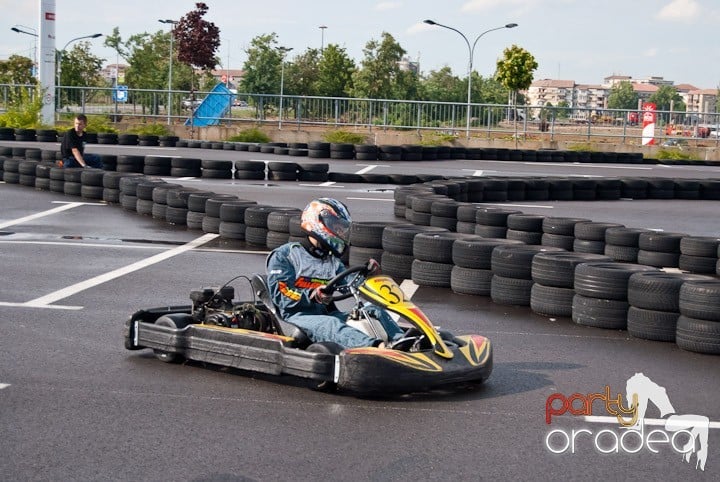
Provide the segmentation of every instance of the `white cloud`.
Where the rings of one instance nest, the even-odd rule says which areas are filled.
[[[403,5],[399,2],[380,2],[375,5],[374,9],[378,11],[384,11],[396,9],[402,6]]]
[[[673,0],[657,13],[656,18],[669,21],[681,21],[686,22],[697,18],[700,14],[701,7],[696,0]]]
[[[436,28],[423,22],[418,22],[407,28],[406,33],[409,34],[415,34],[424,33],[428,31],[432,30]]]
[[[650,48],[644,52],[644,56],[649,57],[656,57],[658,53],[658,49],[656,48]]]

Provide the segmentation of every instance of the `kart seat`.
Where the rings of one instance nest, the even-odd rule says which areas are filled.
[[[291,337],[295,340],[295,347],[303,349],[307,348],[312,342],[305,332],[300,328],[295,325],[284,320],[276,306],[272,300],[268,286],[266,274],[253,274],[251,281],[251,285],[255,294],[258,298],[270,311],[275,319],[279,334]]]

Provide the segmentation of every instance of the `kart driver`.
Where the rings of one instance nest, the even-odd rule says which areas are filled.
[[[346,248],[351,220],[349,212],[344,204],[332,198],[319,198],[311,201],[302,212],[301,228],[309,235],[301,242],[289,242],[272,251],[267,259],[268,287],[273,301],[286,321],[301,328],[313,342],[334,342],[346,348],[370,346],[385,347],[383,340],[373,338],[345,323],[349,313],[337,310],[333,303],[323,304],[323,298],[328,295],[322,292],[322,288],[339,273],[346,269],[340,258]],[[391,341],[402,337],[402,331],[387,312],[376,306],[368,306],[368,312],[379,320]],[[377,261],[371,260],[371,264],[377,265]]]

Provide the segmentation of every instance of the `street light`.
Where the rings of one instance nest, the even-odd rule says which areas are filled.
[[[282,127],[283,102],[284,82],[284,62],[285,54],[294,49],[287,47],[278,47],[277,49],[281,56],[281,79],[280,90],[279,113],[279,124],[278,129],[280,130]]]
[[[15,26],[11,27],[11,30],[17,33],[25,34],[30,36],[35,37],[35,40],[33,52],[33,69],[37,69],[37,39],[38,37],[37,30],[31,27],[16,24]],[[22,29],[27,29],[32,30],[32,32],[28,31]],[[23,27],[21,28],[17,27]]]
[[[76,41],[86,39],[92,39],[97,38],[102,36],[104,34],[98,33],[89,35],[74,38],[67,42],[62,49],[57,52],[56,71],[56,86],[58,87],[60,86],[61,72],[61,62],[65,51],[70,44]]]
[[[468,72],[467,110],[466,131],[466,137],[470,138],[471,106],[471,77],[473,62],[473,56],[475,47],[479,39],[487,33],[498,30],[517,27],[518,23],[509,23],[503,26],[489,29],[479,34],[471,45],[468,39],[462,32],[455,28],[441,24],[427,18],[424,23],[435,26],[437,26],[451,30],[459,34],[465,41],[467,45],[469,53]]]
[[[322,25],[317,28],[321,29],[321,54],[323,53],[324,49],[324,32],[326,28],[327,30],[327,26],[323,25]]]
[[[172,67],[174,50],[173,49],[173,45],[174,35],[171,29],[170,36],[170,48],[169,69],[168,80],[167,109],[167,124],[170,125],[171,123],[171,101],[172,79]],[[174,25],[179,22],[169,19],[159,19],[158,22],[165,24],[171,24],[174,29]]]

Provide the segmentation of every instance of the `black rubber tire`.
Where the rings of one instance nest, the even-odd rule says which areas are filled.
[[[82,183],[78,182],[65,181],[63,191],[65,195],[80,196],[81,194]],[[9,174],[6,171],[5,175]]]
[[[608,329],[624,330],[627,329],[627,313],[629,309],[629,305],[626,301],[613,299],[588,297],[578,294],[573,297],[572,318],[575,323],[582,325]]]
[[[246,208],[245,211],[244,223],[249,227],[257,227],[267,229],[267,218],[272,211],[280,209],[276,206],[254,204]],[[221,212],[221,218],[222,216],[222,210]]]
[[[104,188],[101,186],[91,186],[81,185],[80,194],[82,198],[86,199],[103,200],[103,192]]]
[[[575,238],[583,240],[600,241],[605,242],[606,231],[611,228],[617,228],[626,227],[621,224],[604,222],[579,222],[574,227],[574,234]]]
[[[541,232],[537,232],[517,230],[508,228],[505,235],[507,239],[519,241],[525,244],[530,245],[541,245],[543,233]]]
[[[374,248],[382,248],[382,240],[384,229],[389,226],[395,224],[391,222],[375,222],[371,221],[357,222],[351,222],[349,234],[349,241],[351,246]]]
[[[531,289],[530,307],[533,312],[547,316],[572,317],[572,302],[575,294],[574,289],[542,285],[535,282]]]
[[[183,313],[172,314],[164,315],[160,317],[155,321],[155,325],[176,329],[182,329],[191,324],[193,320],[191,315]],[[178,363],[183,361],[184,357],[177,353],[168,352],[154,348],[153,352],[156,358],[165,363]]]
[[[453,264],[453,244],[456,240],[465,239],[477,239],[476,235],[450,232],[426,232],[424,233],[419,233],[414,237],[413,244],[413,254],[416,259],[431,262]]]
[[[248,244],[259,247],[267,247],[267,237],[269,230],[263,227],[247,225],[245,233],[245,239]]]
[[[246,209],[258,204],[254,201],[250,201],[240,200],[238,201],[232,201],[227,203],[223,203],[220,207],[219,214],[220,219],[224,222],[239,223],[244,224]]]
[[[419,233],[426,232],[448,232],[442,228],[427,226],[420,226],[412,224],[397,224],[393,225],[387,225],[382,231],[381,245],[384,250],[392,253],[413,256],[413,247],[414,237]]]
[[[640,308],[630,305],[627,316],[627,329],[629,334],[637,338],[657,341],[674,342],[676,337],[676,329],[679,313],[677,312],[654,310]]]
[[[542,227],[545,216],[533,214],[517,213],[508,216],[506,222],[508,230],[509,229],[520,231],[533,232],[538,232],[542,233]]]
[[[628,280],[628,301],[631,305],[641,309],[675,312],[679,313],[680,309],[679,302],[679,295],[682,285],[689,281],[710,281],[714,279],[706,276],[684,273],[672,273],[661,271],[651,271],[647,272],[640,272],[632,274]]]
[[[678,318],[676,333],[676,342],[679,348],[698,353],[711,354],[720,355],[720,323],[713,321],[700,319],[696,319],[683,315]]]
[[[407,279],[411,279],[412,275],[412,263],[415,258],[411,255],[394,253],[384,250],[381,255],[380,264],[382,273],[393,278],[397,282]]]
[[[717,257],[694,256],[681,254],[678,261],[678,267],[680,270],[687,271],[691,273],[706,274],[716,274],[716,266],[718,261]]]
[[[640,248],[638,251],[637,263],[648,266],[652,266],[660,268],[677,268],[679,264],[679,260],[680,254],[676,252],[665,252],[644,250]]]
[[[628,294],[628,280],[632,274],[645,271],[657,271],[657,268],[636,264],[631,264],[612,262],[593,262],[577,264],[575,271],[574,287],[577,293],[583,296],[616,300],[627,300]]]
[[[451,288],[451,276],[453,264],[439,263],[415,259],[412,264],[411,269],[411,280],[418,285],[423,286],[446,288]]]
[[[500,226],[489,226],[480,224],[476,224],[475,229],[475,234],[485,238],[506,238],[507,228]]]
[[[492,270],[486,269],[475,269],[454,265],[451,271],[450,287],[454,293],[481,296],[490,296],[491,292],[491,283],[493,276]]]
[[[382,258],[383,250],[379,248],[351,246],[346,251],[349,262],[345,264],[352,266],[367,264],[370,259],[374,259],[378,262],[380,262]]]
[[[219,234],[220,219],[217,217],[208,216],[207,213],[203,218],[201,227],[202,231],[206,233],[210,233]]]
[[[289,233],[276,231],[268,230],[266,237],[266,245],[269,250],[271,250],[281,246],[287,243],[289,239]]]
[[[186,208],[176,207],[168,205],[166,208],[166,214],[165,219],[169,224],[185,226],[187,223],[187,217],[188,209]]]
[[[120,201],[120,189],[115,189],[104,187],[103,190],[103,201],[109,203],[118,204]],[[51,183],[53,182],[51,179]]]
[[[232,195],[218,194],[206,200],[205,205],[205,212],[206,216],[220,218],[220,210],[221,206],[225,203],[231,202],[235,202],[239,201],[239,197]]]
[[[245,240],[245,236],[247,227],[244,223],[233,222],[227,221],[221,221],[219,225],[219,233],[222,238],[241,240]]]
[[[261,170],[235,170],[234,175],[235,179],[254,180],[263,180],[266,178],[266,174],[264,170],[260,171]]]
[[[205,213],[205,205],[208,199],[216,196],[216,193],[208,191],[197,191],[189,193],[187,200],[187,206],[189,210],[194,212],[201,213]]]
[[[680,243],[682,238],[688,235],[685,234],[666,232],[651,232],[640,233],[638,240],[638,246],[640,250],[653,251],[657,252],[680,253]]]
[[[269,213],[267,217],[267,228],[272,232],[289,233],[289,222],[291,217],[296,216],[302,213],[301,209],[287,207],[289,208],[278,208]]]
[[[609,257],[618,262],[622,262],[637,263],[639,249],[637,247],[629,246],[619,246],[606,243],[604,251],[604,254]]]
[[[204,213],[196,212],[188,210],[186,220],[186,225],[188,229],[201,230],[203,221],[205,215]]]
[[[680,254],[703,257],[718,257],[718,250],[720,246],[720,238],[716,237],[702,236],[684,236],[680,242]]]
[[[700,281],[688,281],[681,286],[679,294],[679,310],[681,314],[687,317],[718,322],[720,322],[720,280],[704,280]]]
[[[491,281],[491,298],[494,303],[505,305],[518,306],[530,306],[531,296],[531,290],[534,283],[529,279],[512,278],[501,276],[494,274]]]
[[[503,244],[498,246],[492,251],[491,260],[491,268],[494,274],[502,277],[519,279],[532,280],[532,262],[534,257],[539,253],[558,252],[563,252],[558,248],[548,247],[544,246]]]
[[[652,232],[650,230],[639,228],[634,228],[623,227],[619,228],[608,228],[605,233],[605,242],[610,245],[623,246],[638,247],[640,234]]]
[[[534,281],[545,286],[567,288],[574,288],[575,269],[580,263],[595,262],[610,262],[612,259],[604,255],[556,251],[537,253],[532,259],[531,272],[531,276]]]
[[[575,238],[572,247],[572,251],[580,253],[599,254],[604,254],[606,242],[602,241],[588,240]]]

